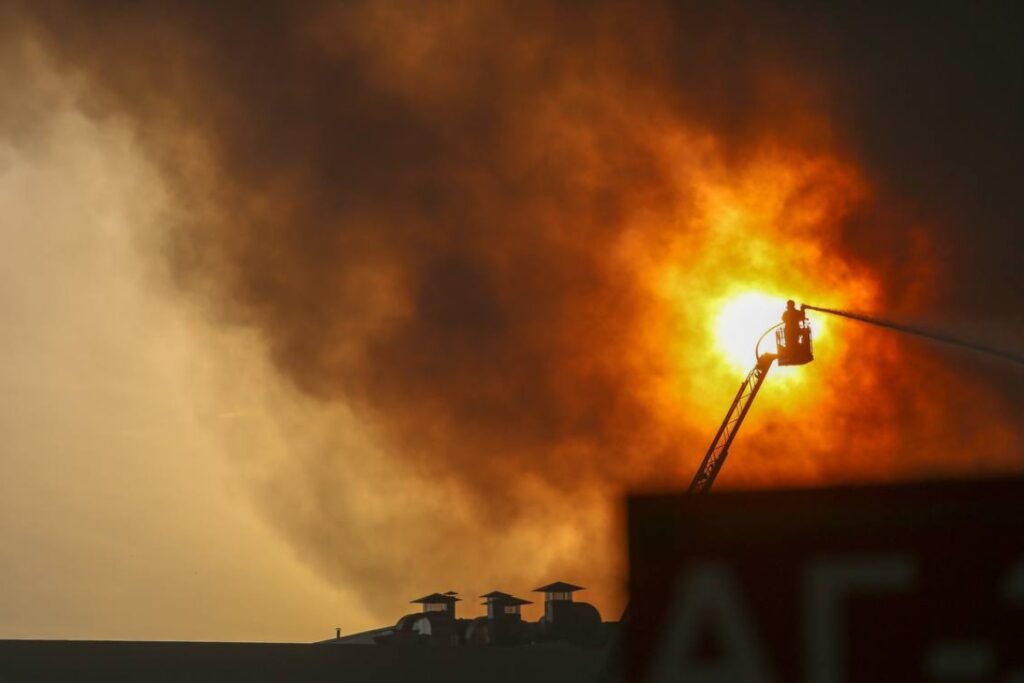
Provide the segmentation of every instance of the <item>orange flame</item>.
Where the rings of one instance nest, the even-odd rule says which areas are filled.
[[[850,253],[843,233],[866,206],[871,236],[888,233],[869,181],[841,150],[810,76],[748,32],[749,52],[737,61],[730,21],[709,32],[702,24],[666,20],[670,5],[638,13],[631,3],[607,3],[584,18],[546,3],[354,3],[295,16],[288,51],[265,50],[281,36],[278,13],[212,24],[205,13],[176,25],[123,13],[76,53],[121,107],[168,134],[144,136],[174,177],[196,183],[194,138],[208,143],[210,186],[198,183],[182,196],[210,197],[209,221],[186,221],[176,238],[184,281],[216,284],[215,317],[243,320],[261,334],[280,373],[308,395],[353,411],[401,466],[446,492],[397,490],[386,473],[372,481],[349,476],[347,454],[296,453],[280,488],[292,497],[275,508],[276,523],[319,569],[336,580],[388,584],[410,580],[405,568],[441,582],[484,576],[520,585],[556,574],[614,596],[616,557],[609,501],[637,486],[679,487],[690,478],[752,357],[753,345],[787,300],[875,312],[894,300],[912,306],[928,298],[937,269],[925,232],[913,246],[913,277],[892,278],[881,265]],[[892,477],[938,467],[1006,463],[1021,440],[997,393],[880,332],[817,317],[814,364],[773,371],[716,487]],[[178,27],[192,46],[197,26],[208,50],[183,50],[189,67],[137,51]],[[387,516],[349,506],[367,490],[387,491]],[[500,552],[475,553],[477,538],[501,534]],[[140,73],[161,92],[140,98]],[[199,112],[183,131],[174,128],[185,110]],[[272,60],[255,80],[249,65]],[[443,497],[443,514],[422,514]],[[733,89],[751,99],[735,103]]]
[[[826,301],[851,308],[872,309],[880,286],[869,270],[845,258],[836,246],[838,230],[849,211],[867,196],[866,184],[853,168],[828,157],[813,158],[771,146],[737,168],[728,168],[720,161],[713,143],[707,143],[700,155],[667,152],[679,161],[680,198],[672,227],[639,222],[630,229],[618,252],[648,289],[651,305],[643,316],[635,348],[639,354],[660,360],[648,391],[667,423],[682,422],[699,433],[707,433],[723,412],[742,375],[754,365],[754,345],[763,332],[778,322],[788,297],[801,302]],[[813,317],[818,364],[804,368],[783,368],[773,373],[772,391],[763,393],[759,410],[798,411],[821,399],[822,379],[846,361],[857,333],[833,334],[828,320]]]

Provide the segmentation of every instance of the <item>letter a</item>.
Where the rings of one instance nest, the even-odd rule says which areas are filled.
[[[652,659],[648,682],[655,683],[768,683],[774,680],[768,670],[748,614],[741,601],[738,586],[732,571],[722,563],[708,561],[690,566],[678,576],[663,635]],[[721,655],[712,661],[700,658],[696,648],[709,635],[721,648]]]

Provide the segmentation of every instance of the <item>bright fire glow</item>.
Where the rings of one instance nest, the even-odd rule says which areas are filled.
[[[870,273],[847,261],[837,241],[837,229],[864,192],[856,171],[835,161],[805,158],[771,149],[741,166],[720,166],[712,146],[706,155],[685,161],[696,168],[680,176],[680,186],[688,189],[674,219],[680,227],[677,237],[643,242],[644,230],[637,230],[637,240],[627,243],[629,258],[649,280],[663,306],[652,308],[643,329],[646,358],[664,359],[656,376],[663,382],[651,391],[668,421],[682,417],[696,425],[715,420],[733,396],[737,381],[755,365],[755,346],[762,334],[780,322],[787,300],[870,310],[878,287]],[[816,363],[812,366],[773,369],[772,389],[759,403],[761,411],[803,411],[822,398],[835,367],[848,353],[857,332],[835,337],[823,334],[826,321],[811,315]],[[761,352],[775,352],[774,334],[762,341]]]
[[[787,301],[779,296],[770,296],[761,292],[749,292],[728,298],[722,306],[716,320],[715,335],[717,349],[721,356],[738,369],[749,370],[755,362],[755,346],[760,338],[765,335],[759,346],[759,353],[776,353],[775,334],[764,334],[779,323]],[[822,340],[825,327],[822,319],[812,318],[814,340],[818,342]]]
[[[752,292],[733,297],[727,301],[718,316],[715,331],[718,351],[724,355],[728,361],[740,368],[748,368],[753,366],[755,359],[755,345],[760,336],[781,321],[781,315],[786,301],[760,293]],[[775,352],[774,335],[767,335],[761,345],[761,352]]]

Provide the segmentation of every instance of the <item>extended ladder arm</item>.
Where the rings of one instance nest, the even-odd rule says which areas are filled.
[[[701,494],[709,491],[728,454],[729,449],[766,377],[771,365],[776,359],[777,355],[765,353],[759,357],[756,365],[750,372],[742,383],[726,415],[688,489],[688,494]]]

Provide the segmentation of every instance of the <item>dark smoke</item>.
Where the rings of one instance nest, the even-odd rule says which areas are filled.
[[[877,196],[843,225],[840,248],[878,273],[891,310],[941,320],[989,321],[1012,349],[1022,347],[1022,247],[1016,203],[1024,154],[1021,132],[1022,26],[999,9],[939,9],[928,16],[855,7],[777,9],[756,3],[725,3],[712,10],[687,4],[563,3],[41,2],[15,6],[44,47],[90,86],[82,107],[97,117],[126,117],[190,214],[167,237],[178,283],[221,320],[258,330],[281,374],[310,397],[344,405],[379,430],[383,446],[458,498],[460,514],[421,520],[415,510],[369,524],[354,505],[329,447],[302,455],[303,475],[279,484],[297,490],[314,511],[305,518],[274,508],[303,554],[335,579],[389,587],[419,570],[442,582],[477,570],[509,582],[540,569],[609,590],[614,570],[581,555],[509,567],[508,560],[545,541],[544,526],[626,486],[681,484],[708,435],[664,423],[634,382],[650,369],[627,353],[646,305],[643,292],[609,253],[638,211],[669,227],[678,193],[652,130],[676,123],[715,137],[732,164],[774,139],[805,151],[840,149],[864,167]],[[1024,406],[1020,379],[984,363],[968,369],[1009,415]],[[503,550],[499,543],[471,560],[461,551],[510,529],[536,530]],[[608,547],[606,517],[573,548]],[[394,609],[390,594],[369,598]],[[922,351],[945,364],[944,351]]]

